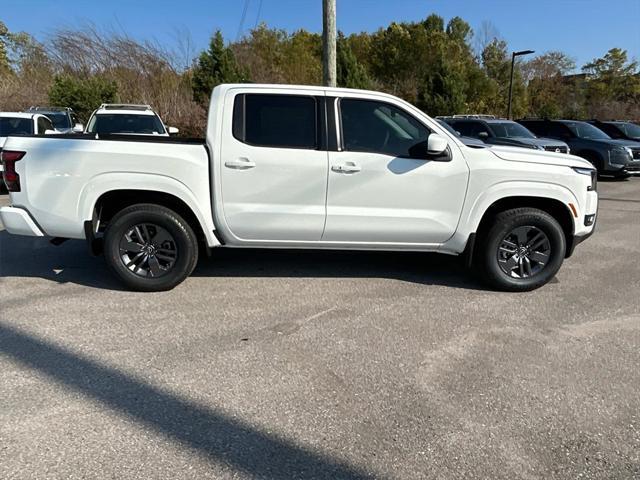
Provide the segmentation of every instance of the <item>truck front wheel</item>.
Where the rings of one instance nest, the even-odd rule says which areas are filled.
[[[516,208],[499,213],[494,219],[493,224],[481,242],[478,261],[483,278],[493,287],[505,291],[529,291],[540,287],[550,281],[559,270],[565,257],[566,241],[563,230],[555,218],[543,211],[533,208]]]
[[[110,221],[105,232],[104,241],[104,253],[107,264],[113,273],[130,289],[140,291],[165,291],[173,288],[189,276],[195,267],[198,259],[198,248],[197,239],[192,229],[183,218],[170,209],[155,204],[138,204],[126,208],[117,213]]]

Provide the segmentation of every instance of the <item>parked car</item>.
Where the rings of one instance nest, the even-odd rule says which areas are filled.
[[[84,130],[84,125],[80,123],[77,117],[71,108],[61,107],[44,107],[34,106],[25,111],[25,113],[40,114],[47,116],[51,121],[55,129],[60,133],[66,134],[75,133],[82,133]]]
[[[2,149],[5,141],[8,136],[23,136],[37,134],[54,133],[54,128],[50,120],[45,116],[41,114],[10,112],[0,112],[0,152]],[[4,169],[2,162],[0,162],[0,188],[5,185],[2,184]]]
[[[219,86],[213,89],[205,141],[154,136],[111,136],[107,141],[90,136],[47,139],[32,137],[9,137],[1,158],[12,174],[9,184],[12,206],[0,207],[0,218],[10,234],[86,239],[94,252],[103,252],[109,268],[129,288],[146,292],[172,289],[193,271],[201,248],[242,247],[428,251],[463,256],[491,286],[508,291],[524,291],[539,287],[552,279],[575,246],[592,234],[597,210],[596,171],[586,160],[570,155],[510,147],[470,148],[433,119],[405,101],[384,93],[322,87],[243,84]]]
[[[567,144],[561,141],[547,138],[539,138],[521,125],[513,121],[504,119],[491,118],[487,116],[475,116],[464,116],[444,117],[443,119],[457,131],[462,135],[478,139],[488,144],[497,145],[504,145],[551,151],[558,153],[571,153]]]
[[[640,125],[626,121],[606,121],[592,120],[588,122],[603,131],[613,139],[620,139],[640,142]]]
[[[600,175],[606,175],[621,178],[640,173],[640,143],[627,140],[613,139],[603,131],[586,122],[570,120],[524,119],[518,121],[537,135],[546,136],[563,140],[571,147],[571,151],[576,155],[586,159],[596,167]]]
[[[489,146],[482,141],[478,139],[470,137],[463,136],[446,122],[440,118],[436,118],[436,121],[444,128],[449,132],[454,135],[458,137],[464,144],[468,146],[477,148],[481,147],[485,147]]]
[[[97,134],[122,134],[166,136],[179,133],[178,129],[174,127],[166,127],[160,118],[149,105],[119,104],[104,104],[92,113],[86,129],[86,133]]]

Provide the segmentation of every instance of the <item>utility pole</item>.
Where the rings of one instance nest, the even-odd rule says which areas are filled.
[[[531,54],[536,52],[532,50],[525,50],[523,51],[513,52],[512,54],[511,71],[509,88],[508,107],[507,119],[512,120],[512,94],[514,73],[515,59],[518,56]]]
[[[325,86],[335,87],[337,79],[336,56],[336,40],[337,36],[336,27],[336,0],[323,0],[323,82]]]

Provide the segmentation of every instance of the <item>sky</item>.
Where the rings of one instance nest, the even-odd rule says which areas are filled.
[[[539,53],[552,50],[561,50],[570,55],[579,67],[595,58],[603,56],[609,48],[618,47],[628,50],[630,57],[640,60],[640,0],[337,0],[337,26],[346,34],[364,31],[372,32],[394,21],[418,21],[435,12],[446,20],[459,15],[478,31],[484,22],[490,22],[501,38],[507,41],[511,50],[531,49]],[[153,40],[171,48],[188,31],[196,51],[205,48],[212,33],[219,28],[227,41],[233,41],[262,21],[270,26],[292,31],[302,28],[316,33],[322,30],[322,0],[87,0],[78,2],[57,0],[0,0],[0,19],[13,31],[26,31],[44,43],[50,33],[61,27],[77,27],[90,22],[101,28],[122,30],[134,38]]]

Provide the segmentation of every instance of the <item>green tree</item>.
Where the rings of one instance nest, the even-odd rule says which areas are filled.
[[[337,41],[337,86],[349,88],[367,89],[371,88],[371,81],[364,66],[358,61],[347,40],[340,31]]]
[[[58,106],[70,107],[82,118],[88,118],[92,111],[99,107],[103,103],[114,103],[117,99],[117,87],[116,83],[99,76],[82,79],[66,75],[64,76],[56,76],[48,94],[51,105]]]
[[[192,84],[194,99],[201,104],[207,103],[212,90],[216,86],[222,83],[234,83],[246,81],[245,75],[238,66],[235,60],[232,50],[224,45],[223,36],[219,30],[212,36],[208,49],[200,54],[197,64],[194,68],[192,80]]]

